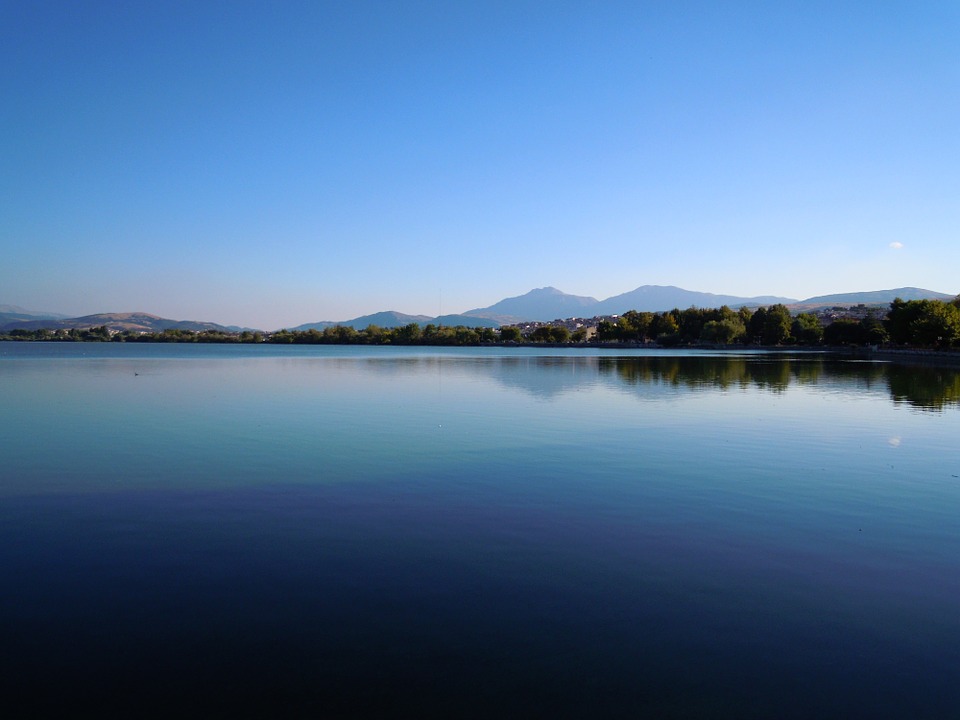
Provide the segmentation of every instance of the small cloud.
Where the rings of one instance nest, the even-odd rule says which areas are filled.
[[[903,248],[904,247],[903,243],[896,241],[889,243],[889,247],[895,250],[898,250]]]
[[[898,436],[893,436],[888,439],[888,442],[891,447],[899,447],[901,443],[901,438]]]

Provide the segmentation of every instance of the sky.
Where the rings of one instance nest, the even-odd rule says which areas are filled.
[[[650,284],[741,296],[774,295],[802,299],[816,295],[914,286],[954,294],[960,287],[960,2],[668,2],[382,1],[0,1],[0,303],[71,315],[141,311],[172,318],[271,329],[390,310],[427,315],[468,311],[545,285],[601,299]]]

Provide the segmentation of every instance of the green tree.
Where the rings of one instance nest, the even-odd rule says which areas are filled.
[[[438,325],[431,323],[429,323],[423,327],[421,333],[421,343],[428,345],[433,345],[437,344],[438,334]]]
[[[746,330],[739,318],[735,316],[734,318],[722,320],[710,320],[705,323],[701,332],[700,340],[707,343],[718,344],[731,344],[743,338],[746,334]]]
[[[484,343],[491,343],[496,341],[497,337],[496,333],[493,328],[485,327],[477,327],[475,329],[479,342]]]
[[[479,336],[474,328],[470,328],[462,325],[459,325],[454,328],[455,344],[460,345],[474,345],[479,343]]]
[[[721,307],[715,310],[711,311],[712,316],[707,319],[713,319],[721,321],[738,319],[742,320],[738,312],[733,310],[727,305],[722,305]]]
[[[895,298],[891,305],[887,315],[886,325],[891,341],[897,344],[908,344],[913,342],[914,323],[923,313],[925,301],[904,301],[900,298]]]
[[[546,325],[542,325],[535,328],[530,335],[530,339],[534,342],[550,342],[552,337],[551,332],[551,327]]]
[[[638,312],[635,310],[628,310],[617,319],[617,327],[619,334],[618,340],[629,341],[642,342],[646,340],[650,337],[650,325],[653,321],[653,313],[649,312]]]
[[[348,325],[337,325],[334,329],[334,335],[338,343],[343,344],[353,344],[359,342],[360,338],[360,335],[356,329]]]
[[[89,329],[89,336],[91,340],[104,341],[109,341],[111,336],[108,327],[104,325]]]
[[[609,342],[619,340],[619,326],[608,320],[602,320],[598,323],[597,332],[597,337],[602,342]]]
[[[763,342],[764,330],[766,324],[768,312],[766,307],[759,307],[752,314],[748,322],[747,330],[750,342],[758,344]]]
[[[502,326],[500,329],[500,338],[501,342],[520,342],[522,339],[522,335],[520,329],[515,326]]]
[[[920,301],[926,303],[918,317],[911,322],[911,330],[914,343],[924,346],[942,348],[951,346],[960,341],[960,308],[952,304],[935,300],[933,301]]]
[[[393,341],[398,344],[407,345],[411,345],[419,343],[423,334],[419,324],[414,322],[395,329],[393,333]]]
[[[558,325],[550,328],[550,338],[553,343],[567,343],[570,339],[570,332],[568,328],[562,325]]]
[[[455,329],[449,326],[441,326],[438,327],[437,334],[437,343],[441,345],[453,345],[456,341],[456,334]]]
[[[679,326],[675,316],[670,312],[660,313],[655,314],[651,326],[651,332],[658,341],[662,342],[665,337],[674,336],[678,335],[679,330]]]
[[[824,329],[823,339],[826,344],[831,346],[854,345],[859,345],[867,342],[866,335],[863,325],[859,321],[849,318],[840,318],[827,325]]]
[[[629,312],[622,315],[617,318],[615,333],[616,339],[623,342],[635,341],[639,339],[639,331],[632,321],[631,313]]]
[[[819,318],[815,315],[810,313],[800,313],[793,320],[791,328],[791,333],[798,343],[805,345],[816,345],[820,344],[823,338],[824,330]]]
[[[695,307],[692,307],[680,312],[679,333],[683,342],[688,343],[693,343],[700,339],[703,328],[708,319],[708,313],[712,315],[712,312],[703,310]]]
[[[791,332],[792,320],[788,309],[782,304],[776,304],[767,308],[762,337],[764,345],[780,345],[792,339]]]
[[[866,333],[865,342],[874,345],[884,345],[890,341],[890,336],[883,323],[879,318],[871,314],[861,320],[861,325]]]

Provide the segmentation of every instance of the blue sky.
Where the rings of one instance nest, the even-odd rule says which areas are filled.
[[[0,3],[0,302],[71,314],[130,311],[272,329],[390,309],[419,315],[466,311],[545,285],[601,299],[650,283],[742,296],[772,294],[793,297],[909,286],[960,293],[960,4],[953,2],[360,2],[6,2]]]

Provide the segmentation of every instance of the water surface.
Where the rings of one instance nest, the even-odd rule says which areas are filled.
[[[343,716],[438,712],[472,716],[859,717],[949,717],[960,705],[960,625],[955,608],[960,591],[959,379],[955,371],[830,360],[822,356],[575,351],[0,343],[0,573],[0,703],[30,702],[40,714],[77,707],[117,715],[146,708]]]

